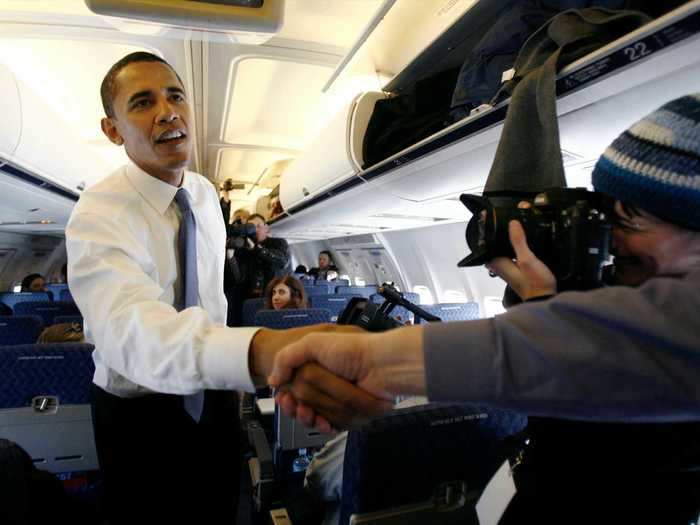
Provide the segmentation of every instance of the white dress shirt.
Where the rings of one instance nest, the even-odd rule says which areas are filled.
[[[185,172],[182,185],[189,194],[197,224],[197,265],[199,289],[199,305],[177,312],[173,305],[181,293],[177,240],[181,214],[174,197],[178,188],[149,175],[131,162],[84,192],[72,213],[66,231],[69,285],[72,295],[84,317],[86,339],[96,347],[93,357],[95,364],[94,383],[110,393],[123,397],[133,397],[152,392],[191,394],[204,389],[254,390],[248,364],[248,349],[257,328],[226,328],[227,303],[223,291],[223,278],[226,235],[216,191],[206,179],[194,172]]]

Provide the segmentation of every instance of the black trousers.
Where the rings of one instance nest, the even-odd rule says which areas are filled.
[[[203,414],[198,424],[184,410],[182,396],[162,394],[153,394],[137,398],[119,398],[93,385],[92,414],[98,456],[105,483],[105,508],[110,525],[145,523],[235,523],[239,492],[241,460],[237,394],[229,391],[206,391]]]

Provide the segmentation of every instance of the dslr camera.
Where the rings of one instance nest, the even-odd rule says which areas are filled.
[[[488,197],[464,194],[459,199],[473,214],[466,228],[466,242],[472,253],[458,263],[458,267],[481,266],[497,256],[516,257],[509,240],[508,225],[511,220],[518,220],[522,225],[526,234],[528,244],[533,253],[549,267],[556,277],[559,290],[587,290],[602,286],[604,281],[604,266],[608,263],[611,234],[611,222],[614,200],[606,195],[581,188],[553,188],[537,193],[525,194],[521,192],[493,192]],[[521,201],[530,202],[531,207],[522,209],[518,206]]]
[[[423,310],[416,305],[405,299],[392,283],[384,283],[379,287],[378,292],[384,299],[382,304],[372,303],[369,299],[361,297],[352,298],[338,319],[337,324],[354,325],[359,326],[370,332],[379,332],[403,326],[402,323],[391,317],[392,310],[397,306],[401,306],[412,312],[416,316],[424,319],[429,322],[437,322],[441,319]]]
[[[227,226],[227,241],[226,245],[227,249],[239,249],[244,247],[246,243],[246,238],[250,238],[254,244],[256,241],[256,228],[254,224],[243,224],[241,220],[239,218],[231,224]]]

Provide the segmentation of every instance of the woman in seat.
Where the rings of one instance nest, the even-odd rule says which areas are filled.
[[[300,281],[289,274],[283,277],[273,279],[266,288],[265,295],[266,300],[265,305],[265,309],[275,309],[273,310],[288,309],[307,308],[308,304],[304,288]]]

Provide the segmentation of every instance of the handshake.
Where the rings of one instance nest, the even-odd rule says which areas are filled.
[[[419,325],[380,333],[368,333],[354,326],[318,325],[282,331],[261,330],[253,340],[252,369],[259,375],[265,375],[268,385],[278,388],[277,401],[284,413],[323,432],[360,426],[370,418],[381,415],[392,409],[395,395],[425,395],[425,375],[422,342],[422,329]]]
[[[268,384],[279,389],[277,401],[284,413],[297,419],[304,424],[325,432],[332,428],[343,429],[359,426],[370,418],[383,414],[393,407],[393,399],[399,395],[426,395],[426,375],[423,342],[423,328],[419,326],[402,327],[379,333],[368,333],[355,326],[319,325],[283,331],[260,331],[253,341],[253,372],[260,376],[264,376]],[[522,299],[556,294],[556,277],[529,249],[523,227],[516,221],[511,221],[509,228],[510,240],[516,255],[516,261],[503,257],[494,258],[487,266],[491,272],[505,280]]]

